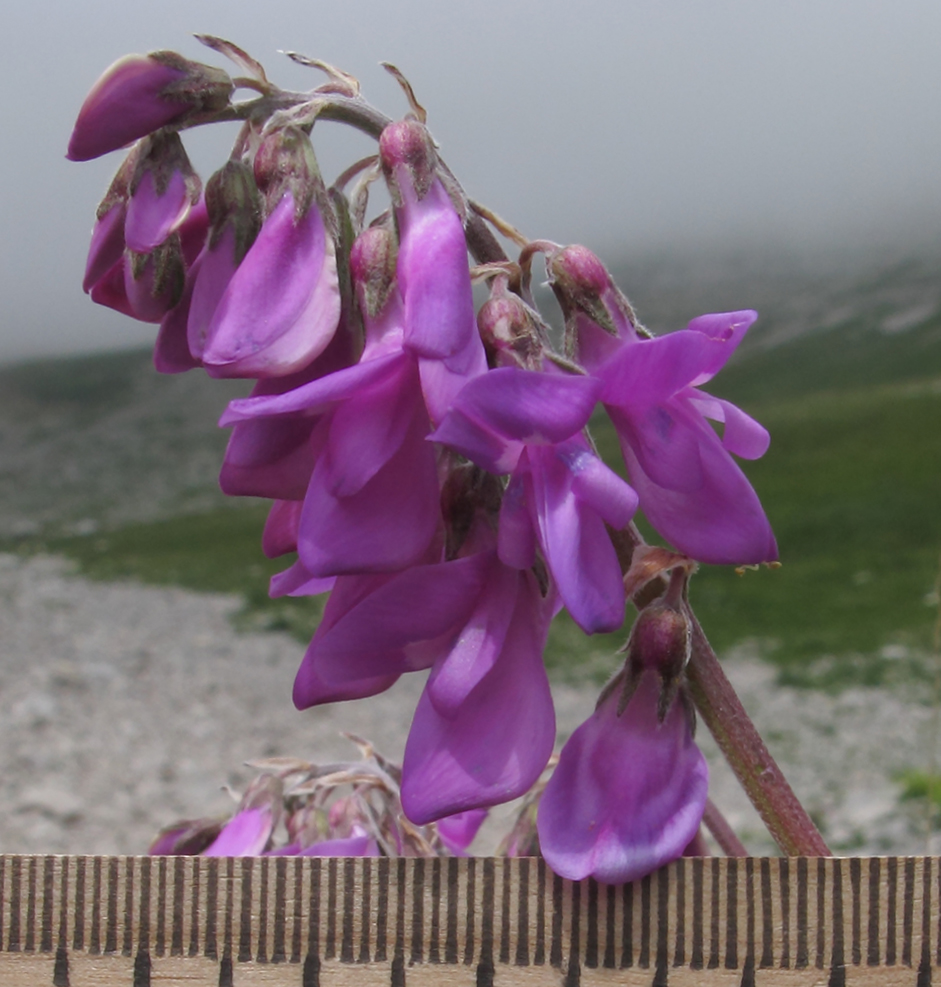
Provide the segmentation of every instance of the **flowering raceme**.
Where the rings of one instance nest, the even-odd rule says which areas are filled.
[[[752,311],[703,316],[676,333],[652,338],[597,258],[585,249],[527,240],[468,197],[441,159],[408,86],[412,114],[392,122],[364,103],[350,77],[327,66],[329,81],[306,95],[278,90],[249,56],[220,39],[201,38],[252,75],[238,79],[167,53],[132,57],[109,68],[81,109],[68,156],[81,161],[136,139],[99,209],[84,280],[93,300],[160,325],[153,358],[163,373],[202,367],[210,376],[254,379],[251,395],[231,402],[220,423],[232,429],[219,481],[225,493],[273,500],[262,543],[267,556],[297,555],[271,583],[271,595],[330,594],[293,686],[297,708],[376,695],[409,672],[428,672],[399,769],[373,757],[356,794],[333,802],[328,826],[319,801],[297,810],[287,777],[300,772],[306,792],[319,791],[314,768],[273,770],[249,792],[229,823],[187,822],[166,831],[155,844],[162,852],[344,854],[465,851],[488,807],[531,793],[508,846],[532,848],[536,842],[531,813],[552,756],[556,721],[543,656],[551,620],[563,606],[587,635],[621,628],[628,599],[641,608],[624,668],[565,747],[541,797],[537,838],[557,874],[619,882],[639,877],[695,845],[706,798],[707,770],[691,735],[695,716],[685,681],[691,641],[687,589],[696,562],[745,564],[775,560],[776,542],[756,495],[732,455],[756,459],[769,445],[766,431],[739,409],[700,390],[722,367],[756,317]],[[353,124],[379,140],[376,153],[352,165],[328,188],[317,166],[311,134],[320,116]],[[185,156],[180,131],[224,118],[244,121],[229,161],[202,186]],[[529,289],[532,254],[541,250],[565,321],[564,345],[558,351]],[[665,568],[622,580],[648,557],[632,519],[637,508],[676,550]],[[627,470],[626,480],[600,460],[587,427],[596,422],[617,432]],[[387,795],[383,827],[361,794],[377,784]],[[370,187],[383,178],[392,207],[369,214]],[[518,262],[507,259],[487,222],[523,247]],[[473,279],[487,283],[490,295],[475,314]],[[272,850],[284,802],[287,843]],[[235,85],[254,89],[254,99],[231,102]]]

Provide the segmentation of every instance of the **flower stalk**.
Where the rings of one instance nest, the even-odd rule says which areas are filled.
[[[692,630],[691,656],[687,671],[689,689],[698,710],[764,823],[783,853],[788,856],[830,856],[831,852],[809,815],[797,798],[757,731],[722,668],[699,623],[690,610]]]

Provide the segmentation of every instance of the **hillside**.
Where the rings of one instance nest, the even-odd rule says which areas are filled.
[[[933,675],[924,662],[937,605],[932,595],[941,544],[941,263],[925,258],[848,271],[772,264],[751,257],[738,268],[648,262],[632,265],[623,279],[643,319],[654,328],[674,327],[701,311],[753,306],[762,314],[743,350],[708,388],[739,403],[772,431],[772,446],[765,458],[745,466],[775,526],[784,566],[778,571],[736,573],[707,567],[694,579],[693,596],[700,617],[718,648],[750,641],[795,684],[831,685]],[[71,556],[88,575],[243,593],[243,624],[292,629],[301,639],[310,633],[320,612],[316,601],[267,601],[267,578],[283,564],[266,561],[257,548],[265,505],[226,502],[214,483],[226,436],[214,423],[229,397],[244,392],[245,384],[211,381],[195,373],[164,379],[152,372],[147,353],[134,352],[32,363],[0,369],[0,533],[7,548],[53,551]],[[589,640],[563,619],[554,631],[547,656],[557,676],[605,676],[624,635]],[[602,424],[594,433],[611,464],[621,463],[613,433]]]

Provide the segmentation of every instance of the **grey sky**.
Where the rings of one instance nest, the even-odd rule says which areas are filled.
[[[937,240],[941,229],[941,57],[941,2],[930,0],[584,0],[478,0],[473,5],[442,0],[346,0],[342,3],[286,0],[266,5],[235,0],[162,0],[151,4],[112,0],[34,0],[6,7],[0,49],[7,78],[1,118],[6,138],[0,197],[3,238],[0,358],[143,343],[155,330],[93,306],[79,289],[93,211],[120,159],[120,152],[84,165],[65,162],[64,150],[76,111],[90,85],[109,63],[126,52],[172,47],[193,58],[217,61],[189,36],[196,31],[228,36],[264,62],[272,79],[291,88],[311,88],[320,75],[289,64],[276,50],[290,47],[337,64],[361,78],[366,96],[392,116],[406,110],[398,89],[376,62],[393,60],[412,80],[446,159],[469,191],[533,236],[588,243],[609,257],[678,245],[720,250],[737,243],[807,245]],[[328,177],[348,153],[364,153],[369,145],[326,124],[314,140]],[[221,162],[231,135],[220,140],[186,138],[204,178]]]

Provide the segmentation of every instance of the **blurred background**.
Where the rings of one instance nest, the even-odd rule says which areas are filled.
[[[694,606],[792,779],[836,849],[923,852],[939,812],[939,566],[941,562],[941,59],[941,6],[930,0],[800,0],[775,6],[736,0],[651,2],[482,0],[470,6],[415,0],[329,4],[284,0],[266,12],[239,0],[164,0],[157,6],[36,0],[9,10],[0,46],[9,84],[0,107],[8,149],[0,163],[0,291],[0,608],[0,703],[12,712],[0,728],[0,830],[7,850],[138,850],[158,822],[209,811],[213,786],[237,779],[238,761],[255,751],[271,718],[287,716],[297,732],[267,743],[267,754],[308,737],[314,715],[289,712],[290,676],[319,615],[319,601],[268,601],[267,578],[284,564],[264,561],[258,547],[264,504],[225,503],[214,482],[226,438],[214,421],[241,386],[195,375],[159,379],[149,364],[154,328],[92,305],[79,286],[94,212],[122,153],[80,165],[63,158],[72,123],[87,91],[104,68],[123,53],[167,48],[220,65],[191,33],[221,34],[249,50],[284,88],[311,89],[322,77],[277,53],[288,48],[326,60],[359,77],[367,98],[393,117],[407,111],[402,94],[378,61],[394,61],[415,87],[445,159],[468,191],[532,237],[586,243],[604,258],[646,324],[658,332],[678,328],[700,313],[754,307],[761,315],[740,353],[709,389],[740,404],[772,431],[770,453],[746,468],[776,528],[783,568],[742,574],[705,567],[692,584]],[[611,670],[624,635],[589,640],[560,619],[547,655],[554,681],[572,701],[572,729]],[[327,180],[372,147],[366,137],[320,123],[313,138]],[[204,180],[226,157],[235,131],[186,134],[187,149]],[[189,656],[208,648],[227,671],[202,675],[201,713],[187,709]],[[760,851],[769,845],[716,763],[716,783],[729,813]],[[261,687],[249,655],[274,648],[284,674]],[[408,708],[388,707],[391,746],[408,724]],[[600,428],[598,445],[620,469],[614,437]],[[119,781],[108,759],[130,757]]]

